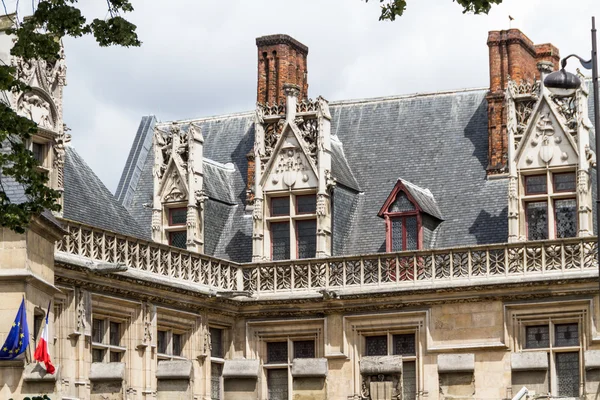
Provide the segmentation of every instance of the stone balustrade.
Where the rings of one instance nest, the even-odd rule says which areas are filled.
[[[407,252],[369,254],[365,255],[241,264],[206,256],[161,244],[128,237],[78,224],[69,222],[65,224],[69,233],[57,246],[57,251],[105,262],[125,264],[129,268],[148,272],[192,283],[202,284],[219,291],[242,291],[259,295],[263,294],[308,293],[347,290],[380,290],[429,286],[478,285],[493,281],[558,276],[574,276],[597,271],[597,245],[595,237],[553,240],[426,250]]]

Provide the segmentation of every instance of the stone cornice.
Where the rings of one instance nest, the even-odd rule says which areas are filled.
[[[259,47],[266,46],[270,46],[284,44],[289,45],[300,51],[305,54],[308,54],[309,48],[297,40],[293,38],[288,35],[282,34],[275,34],[273,35],[269,35],[256,38],[256,45]]]

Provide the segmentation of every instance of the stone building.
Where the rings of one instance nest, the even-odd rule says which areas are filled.
[[[511,399],[525,386],[529,398],[597,398],[600,388],[600,350],[597,248],[593,221],[592,178],[595,166],[588,81],[571,97],[555,97],[543,86],[540,78],[558,66],[559,51],[550,44],[536,45],[517,29],[489,32],[490,88],[332,102],[308,98],[308,47],[284,34],[257,38],[258,79],[256,111],[182,121],[160,122],[155,116],[143,116],[115,195],[111,194],[71,146],[63,128],[61,102],[66,70],[64,58],[54,63],[13,60],[4,49],[2,60],[14,63],[33,89],[29,93],[6,94],[12,107],[39,123],[39,131],[29,145],[56,187],[63,192],[61,215],[41,214],[23,235],[0,230],[0,342],[4,341],[21,299],[25,297],[32,344],[19,360],[0,360],[0,399],[46,393],[53,399],[354,400],[415,399]],[[58,371],[52,376],[31,359],[50,300],[50,353]],[[3,178],[12,202],[23,201],[23,189]],[[11,38],[3,34],[0,41],[6,48]]]

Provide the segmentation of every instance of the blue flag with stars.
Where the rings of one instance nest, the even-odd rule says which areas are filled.
[[[25,351],[29,343],[29,333],[28,329],[25,302],[24,297],[23,299],[9,333],[4,344],[0,349],[0,359],[8,360],[13,359]]]

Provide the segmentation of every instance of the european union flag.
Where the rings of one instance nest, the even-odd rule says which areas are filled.
[[[25,302],[24,297],[21,304],[15,319],[15,320],[3,346],[0,349],[0,359],[8,360],[13,359],[25,351],[29,343],[29,333],[28,329]]]

